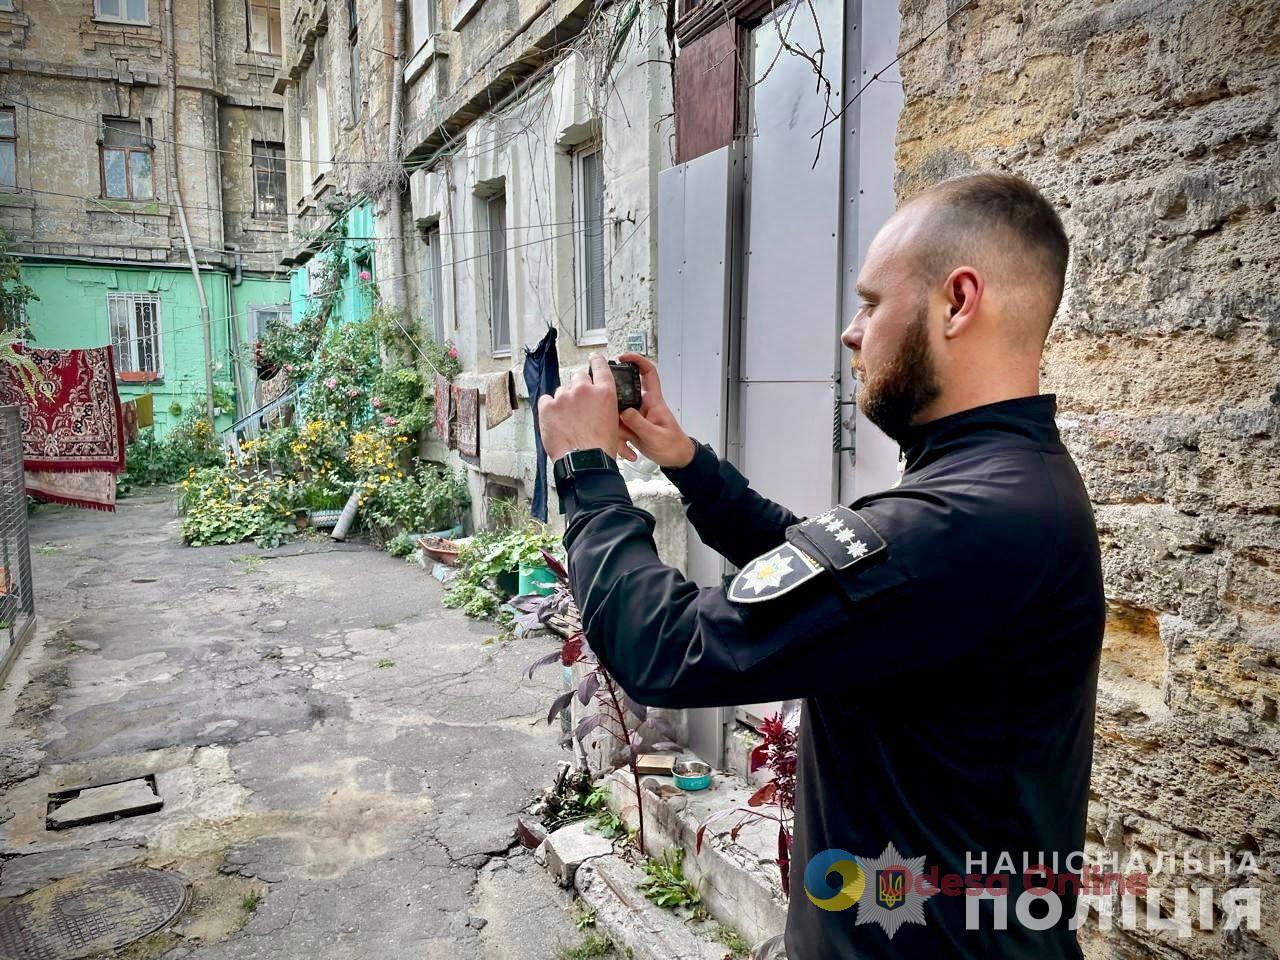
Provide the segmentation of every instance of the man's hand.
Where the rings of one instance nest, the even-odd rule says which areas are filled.
[[[694,457],[695,444],[682,429],[663,398],[657,370],[652,361],[640,354],[623,353],[618,359],[636,364],[640,369],[642,388],[642,402],[639,410],[627,409],[621,413],[621,440],[630,442],[646,456],[662,467],[677,468],[687,466]],[[637,459],[625,446],[621,455],[629,460]]]
[[[560,387],[553,397],[542,396],[538,403],[539,425],[545,450],[553,462],[573,450],[600,448],[611,456],[616,456],[621,445],[615,383],[606,359],[596,352],[589,357],[591,377],[580,371],[569,385]]]

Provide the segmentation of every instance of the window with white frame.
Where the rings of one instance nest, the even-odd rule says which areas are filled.
[[[16,113],[14,107],[0,107],[0,189],[15,190],[17,185],[16,171],[17,149]]]
[[[282,50],[282,37],[280,0],[246,0],[247,30],[247,45],[249,51],[279,55]]]
[[[150,138],[150,121],[105,117],[102,122],[100,152],[102,196],[109,199],[154,199],[153,150]]]
[[[602,152],[598,144],[575,152],[573,160],[575,201],[574,206],[576,223],[575,236],[577,331],[579,339],[601,338],[605,330],[603,187]]]
[[[508,305],[508,289],[506,267],[507,230],[506,217],[506,196],[504,192],[485,199],[486,231],[490,308],[490,322],[492,353],[496,355],[510,353],[511,339]]]
[[[163,377],[163,365],[161,331],[161,309],[159,296],[147,294],[123,294],[113,293],[107,295],[108,317],[118,377],[123,380],[153,380]]]
[[[436,33],[435,0],[411,0],[410,14],[411,24],[411,46],[414,54]]]
[[[249,305],[248,310],[250,325],[250,334],[253,339],[261,339],[268,331],[268,325],[273,322],[282,323],[288,323],[291,318],[291,312],[288,304],[279,305]]]
[[[149,23],[147,7],[148,0],[94,0],[95,18],[133,24],[147,25]]]
[[[425,230],[424,237],[426,247],[427,265],[425,274],[427,299],[432,320],[434,340],[438,343],[445,342],[444,304],[442,276],[441,232],[438,222]]]

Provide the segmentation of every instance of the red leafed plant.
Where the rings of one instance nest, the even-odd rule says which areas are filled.
[[[737,814],[739,818],[729,832],[730,838],[736,840],[739,833],[746,825],[763,820],[776,821],[779,827],[777,857],[783,891],[789,897],[789,867],[792,842],[791,822],[794,814],[797,764],[797,732],[799,709],[798,704],[785,715],[779,713],[764,719],[759,728],[763,741],[752,750],[750,756],[750,773],[766,767],[774,776],[747,800],[748,807],[724,810],[711,815],[699,827],[696,833],[695,853],[700,853],[706,830],[714,821]]]
[[[642,750],[649,747],[675,747],[676,732],[667,719],[649,712],[648,708],[630,698],[592,653],[581,628],[581,618],[571,591],[566,570],[556,557],[543,549],[542,558],[557,579],[550,595],[531,594],[515,597],[509,602],[518,612],[515,622],[524,629],[547,625],[552,621],[570,628],[560,650],[541,657],[527,668],[529,678],[538,668],[558,662],[565,666],[583,665],[585,673],[577,688],[558,695],[550,706],[547,718],[549,725],[568,707],[575,695],[584,707],[595,703],[598,709],[584,717],[574,730],[574,737],[581,743],[590,735],[603,731],[618,740],[623,760],[631,771],[637,803],[639,853],[647,857],[641,787],[637,761]]]

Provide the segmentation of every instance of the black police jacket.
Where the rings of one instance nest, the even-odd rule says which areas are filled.
[[[592,650],[631,696],[651,706],[696,707],[803,698],[786,945],[790,960],[829,958],[947,958],[1052,960],[1082,956],[1068,921],[1077,909],[1071,871],[1080,871],[1089,783],[1097,674],[1105,612],[1098,541],[1090,501],[1054,424],[1055,397],[1044,394],[977,407],[918,426],[905,441],[906,470],[900,484],[805,522],[754,492],[736,470],[702,445],[689,467],[667,472],[684,497],[689,518],[704,541],[742,569],[728,587],[700,588],[657,558],[650,515],[632,504],[620,474],[584,474],[564,494],[570,579]],[[1056,895],[1026,904],[1024,868],[1042,863],[1059,875],[1047,882]],[[989,900],[963,893],[964,886],[986,888]]]

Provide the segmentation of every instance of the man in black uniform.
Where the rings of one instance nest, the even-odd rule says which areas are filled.
[[[641,356],[644,406],[618,417],[613,382],[603,357],[592,357],[592,372],[541,401],[540,422],[564,509],[570,577],[592,650],[639,702],[675,708],[804,698],[787,943],[789,960],[893,957],[1052,960],[1082,956],[1072,928],[1075,886],[1056,880],[1055,896],[1016,908],[1030,886],[1022,868],[1042,863],[1061,874],[1081,868],[1104,601],[1098,542],[1087,491],[1054,426],[1055,397],[1039,394],[1039,357],[1063,290],[1068,242],[1055,211],[1031,185],[1010,175],[981,175],[945,182],[897,212],[875,238],[858,279],[862,305],[842,337],[862,385],[858,405],[904,450],[905,470],[900,484],[805,521],[757,494],[731,465],[685,435],[663,401],[656,369]],[[728,587],[700,588],[657,558],[652,517],[632,504],[610,455],[628,441],[661,465],[680,491],[699,536],[741,569]],[[986,881],[1004,902],[977,901],[938,880],[936,893],[913,874],[965,875],[1003,873],[1011,863],[1017,875]]]

